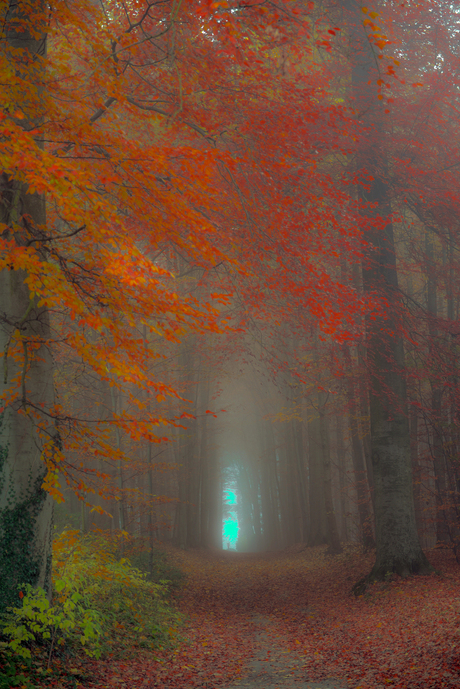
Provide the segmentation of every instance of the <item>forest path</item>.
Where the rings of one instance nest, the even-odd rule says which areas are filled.
[[[234,654],[234,675],[214,683],[212,675],[202,686],[208,689],[218,686],[224,689],[344,689],[350,685],[337,667],[337,672],[323,669],[323,654],[313,641],[306,651],[304,639],[329,625],[330,612],[324,604],[327,599],[333,610],[337,593],[331,559],[325,555],[325,547],[310,548],[301,545],[283,553],[196,552],[183,554],[182,568],[187,567],[188,578],[182,601],[192,614],[202,615],[201,619],[220,621],[221,625],[218,629],[222,654]],[[214,647],[213,655],[209,655],[210,666],[220,662],[219,654]],[[237,649],[226,646],[230,638],[232,645],[237,639]],[[227,632],[221,637],[222,626]],[[219,642],[216,635],[212,643]]]
[[[308,673],[305,666],[305,658],[291,649],[284,643],[280,647],[279,640],[279,629],[272,617],[255,613],[253,617],[256,628],[252,642],[254,646],[254,655],[239,679],[226,686],[225,689],[346,689],[347,684],[332,678],[325,681],[308,680]],[[307,614],[314,611],[307,608],[301,612]]]
[[[280,553],[253,554],[170,550],[169,557],[187,576],[177,595],[176,603],[183,617],[182,640],[175,648],[147,652],[137,650],[130,659],[115,657],[85,662],[88,680],[79,686],[83,689],[265,689],[379,689],[385,687],[412,689],[460,689],[459,629],[460,609],[460,569],[452,552],[438,550],[429,553],[430,562],[444,575],[410,577],[404,580],[394,576],[369,588],[364,595],[356,597],[351,594],[351,586],[371,569],[374,554],[361,554],[355,549],[347,549],[340,556],[327,556],[323,546]]]

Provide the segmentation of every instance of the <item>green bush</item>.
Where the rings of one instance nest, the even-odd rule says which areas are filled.
[[[21,689],[33,689],[34,686],[31,682],[28,674],[24,674],[24,670],[28,673],[29,668],[21,666],[23,662],[22,659],[13,657],[3,649],[3,652],[0,651],[0,689],[11,689],[18,686]]]
[[[119,653],[125,649],[136,647],[158,649],[174,646],[177,642],[180,617],[167,603],[167,585],[148,581],[146,575],[125,558],[116,559],[117,543],[101,534],[82,536],[79,532],[66,530],[56,540],[54,546],[53,599],[50,604],[43,589],[33,589],[28,585],[21,588],[22,606],[11,608],[1,624],[3,637],[7,640],[9,650],[18,657],[31,658],[31,648],[40,645],[45,646],[50,658],[56,647],[65,646],[73,648],[82,646],[88,655],[98,657],[107,653]]]
[[[89,645],[85,649],[88,655],[97,657],[101,654],[100,639],[102,635],[102,628],[103,616],[87,605],[88,601],[84,599],[82,595],[76,591],[71,592],[67,581],[61,579],[56,582],[57,591],[62,592],[68,587],[68,595],[54,605],[50,605],[45,592],[42,588],[32,588],[29,583],[25,587],[25,595],[21,590],[22,598],[22,607],[9,608],[10,614],[4,621],[2,630],[3,636],[9,639],[8,645],[14,655],[24,658],[31,658],[31,646],[44,641],[49,643],[51,653],[56,643],[62,645],[67,637],[73,640],[78,638],[82,645]]]
[[[138,645],[142,647],[158,648],[171,647],[177,638],[180,621],[179,615],[167,604],[167,586],[147,581],[145,573],[133,567],[128,560],[121,559],[120,561],[112,564],[108,569],[113,578],[109,586],[101,579],[94,582],[92,592],[95,605],[104,615],[107,621],[105,641],[108,650],[113,650],[121,646]]]

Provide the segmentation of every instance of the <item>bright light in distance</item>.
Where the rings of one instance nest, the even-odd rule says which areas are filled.
[[[225,500],[227,504],[232,505],[236,505],[237,503],[237,498],[236,494],[232,491],[231,490],[227,490],[225,491],[226,495]]]
[[[238,522],[236,519],[229,519],[224,522],[223,529],[223,534],[224,538],[229,542],[231,546],[235,546],[238,537],[238,533],[239,529]]]

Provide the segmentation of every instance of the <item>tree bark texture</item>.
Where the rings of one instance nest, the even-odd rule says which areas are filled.
[[[54,402],[53,365],[49,351],[50,331],[49,313],[45,306],[38,307],[26,284],[27,274],[21,270],[5,269],[0,274],[0,349],[3,354],[0,387],[3,408],[0,417],[0,613],[9,605],[19,603],[18,586],[28,583],[51,593],[51,540],[53,500],[42,487],[46,469],[42,456],[43,442],[56,440],[53,423],[44,424],[40,409],[50,409]],[[31,92],[40,94],[43,74],[43,57],[46,50],[46,30],[37,36],[43,17],[43,3],[29,4],[18,0],[5,5],[2,14],[2,50],[14,73],[20,71],[25,90],[30,85]],[[24,246],[35,228],[44,228],[46,221],[45,198],[37,194],[29,194],[25,183],[0,174],[0,230],[4,238],[12,239],[20,246]],[[23,93],[23,102],[10,103],[12,107],[23,112],[22,126],[29,128],[40,123],[41,115],[39,106],[31,109],[27,92]],[[34,33],[29,30],[31,13],[38,13]],[[41,437],[37,431],[40,423]]]
[[[387,163],[382,120],[382,108],[377,97],[378,61],[363,24],[360,5],[350,0],[344,4],[349,30],[354,106],[363,128],[357,154],[358,175],[363,179],[359,191],[362,201],[373,204],[372,208],[366,212],[372,217],[380,216],[384,223],[382,227],[375,227],[365,234],[371,249],[363,264],[363,287],[368,294],[380,294],[387,305],[387,312],[367,321],[367,354],[369,371],[370,399],[371,450],[374,479],[376,542],[376,560],[370,578],[383,578],[389,571],[403,575],[430,571],[430,566],[421,548],[416,527],[412,482],[409,427],[406,394],[404,351],[398,320],[399,298],[393,227],[388,219],[391,213],[387,175]]]

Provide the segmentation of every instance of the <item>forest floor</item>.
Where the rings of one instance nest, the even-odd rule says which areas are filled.
[[[168,555],[188,576],[176,602],[186,619],[182,632],[185,641],[174,651],[152,654],[141,650],[131,658],[82,661],[75,686],[94,688],[118,687],[128,689],[381,689],[460,689],[460,569],[450,551],[428,552],[429,560],[442,573],[405,579],[390,576],[387,581],[370,586],[362,596],[356,597],[351,594],[352,585],[370,570],[373,558],[349,549],[339,556],[329,557],[321,547],[281,553],[249,554],[170,550]]]

